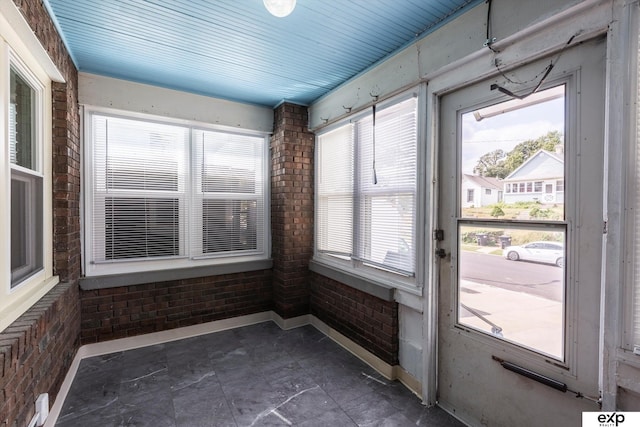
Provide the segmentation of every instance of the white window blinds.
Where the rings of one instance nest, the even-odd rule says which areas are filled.
[[[417,174],[417,98],[412,97],[377,110],[374,123],[373,113],[351,123],[318,136],[317,151],[317,203],[316,250],[318,254],[336,256],[356,262],[355,266],[374,267],[411,276],[415,273],[415,254]]]
[[[181,124],[111,115],[89,111],[91,141],[88,145],[88,172],[91,177],[87,201],[87,246],[89,275],[152,270],[156,268],[185,267],[226,262],[229,257],[237,257],[234,261],[262,259],[268,257],[267,238],[268,234],[266,206],[268,202],[266,140],[265,135],[196,128]]]
[[[366,262],[412,274],[414,270],[414,251],[417,147],[417,105],[416,98],[410,98],[387,108],[378,110],[375,116],[375,124],[372,116],[362,120],[358,123],[357,157],[360,162],[358,177],[358,219],[359,223],[357,240],[359,257]]]
[[[264,252],[264,220],[265,216],[264,195],[264,138],[210,131],[195,130],[194,138],[195,189],[192,202],[193,220],[192,238],[193,252],[194,256],[205,256],[209,254],[233,254],[239,251],[246,252]]]
[[[353,126],[348,124],[318,137],[317,150],[318,161],[317,168],[317,220],[316,229],[318,251],[351,257],[353,244],[354,186],[354,163]]]
[[[141,258],[185,256],[186,252],[184,237],[187,207],[187,156],[189,128],[94,115],[92,124],[93,136],[93,231],[93,262]]]

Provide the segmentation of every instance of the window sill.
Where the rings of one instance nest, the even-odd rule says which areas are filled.
[[[210,276],[247,272],[260,270],[271,269],[273,262],[270,258],[265,260],[258,260],[223,264],[165,270],[160,270],[130,273],[85,277],[80,279],[80,286],[82,290],[94,290],[158,282],[187,279]]]
[[[395,293],[396,289],[400,289],[416,295],[421,295],[420,289],[416,287],[398,285],[384,281],[385,280],[356,274],[351,271],[317,260],[312,260],[309,265],[309,269],[314,272],[371,295],[386,301],[395,301]]]

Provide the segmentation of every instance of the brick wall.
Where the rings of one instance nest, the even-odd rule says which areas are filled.
[[[0,425],[4,426],[21,427],[26,426],[35,412],[35,400],[40,393],[48,392],[51,404],[54,401],[70,365],[76,353],[79,329],[69,325],[79,325],[79,303],[77,286],[65,283],[57,286],[4,331],[0,335],[0,396],[1,400],[0,413]]]
[[[391,365],[398,365],[399,340],[398,333],[398,303],[385,301],[333,280],[315,273],[311,273],[311,313],[328,325]]]
[[[285,319],[309,313],[309,275],[308,264],[313,252],[313,205],[314,201],[313,182],[314,135],[307,130],[308,116],[306,107],[284,103],[274,111],[274,131],[271,142],[272,157],[271,190],[271,218],[274,298],[275,311]]]
[[[51,58],[65,79],[65,83],[52,83],[53,113],[53,175],[54,197],[54,273],[60,276],[61,281],[75,282],[80,276],[80,158],[80,121],[78,105],[78,77],[76,69],[44,6],[37,0],[13,0],[16,4]]]
[[[77,89],[77,72],[42,3],[38,0],[13,0],[64,77],[67,83],[54,83],[52,88],[53,108],[53,166],[54,272],[63,281],[0,334],[0,422],[1,426],[22,427],[27,425],[35,411],[34,403],[39,393],[48,392],[53,403],[78,347],[80,328],[80,310],[77,281],[80,274],[80,223],[79,200],[80,194],[79,119]]]
[[[82,320],[81,343],[83,344],[138,335],[244,315],[273,310],[273,300],[270,270],[259,271],[181,280],[88,291],[81,291]]]

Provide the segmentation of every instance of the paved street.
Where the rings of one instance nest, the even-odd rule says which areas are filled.
[[[460,302],[478,314],[474,314],[462,307],[460,313],[460,323],[491,334],[491,323],[502,328],[501,337],[506,340],[561,359],[563,352],[563,308],[562,304],[563,288],[563,269],[555,266],[521,261],[510,261],[500,256],[473,252],[462,252],[460,256],[461,287]]]
[[[511,261],[499,256],[480,253],[462,251],[460,257],[460,272],[462,280],[499,287],[505,289],[522,292],[561,302],[563,295],[563,269],[556,266],[522,261]]]

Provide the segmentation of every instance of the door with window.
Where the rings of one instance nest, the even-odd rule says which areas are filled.
[[[595,40],[556,55],[501,74],[492,79],[441,96],[440,112],[438,228],[443,229],[445,239],[437,244],[443,257],[439,266],[438,403],[472,425],[580,425],[581,411],[599,411],[598,357],[601,256],[603,226],[602,205],[605,41]],[[481,176],[498,182],[504,191],[501,201],[471,206],[461,184],[463,175]],[[533,91],[551,60],[555,66],[534,93],[519,99],[506,93],[526,95]],[[549,200],[549,188],[555,197]]]

